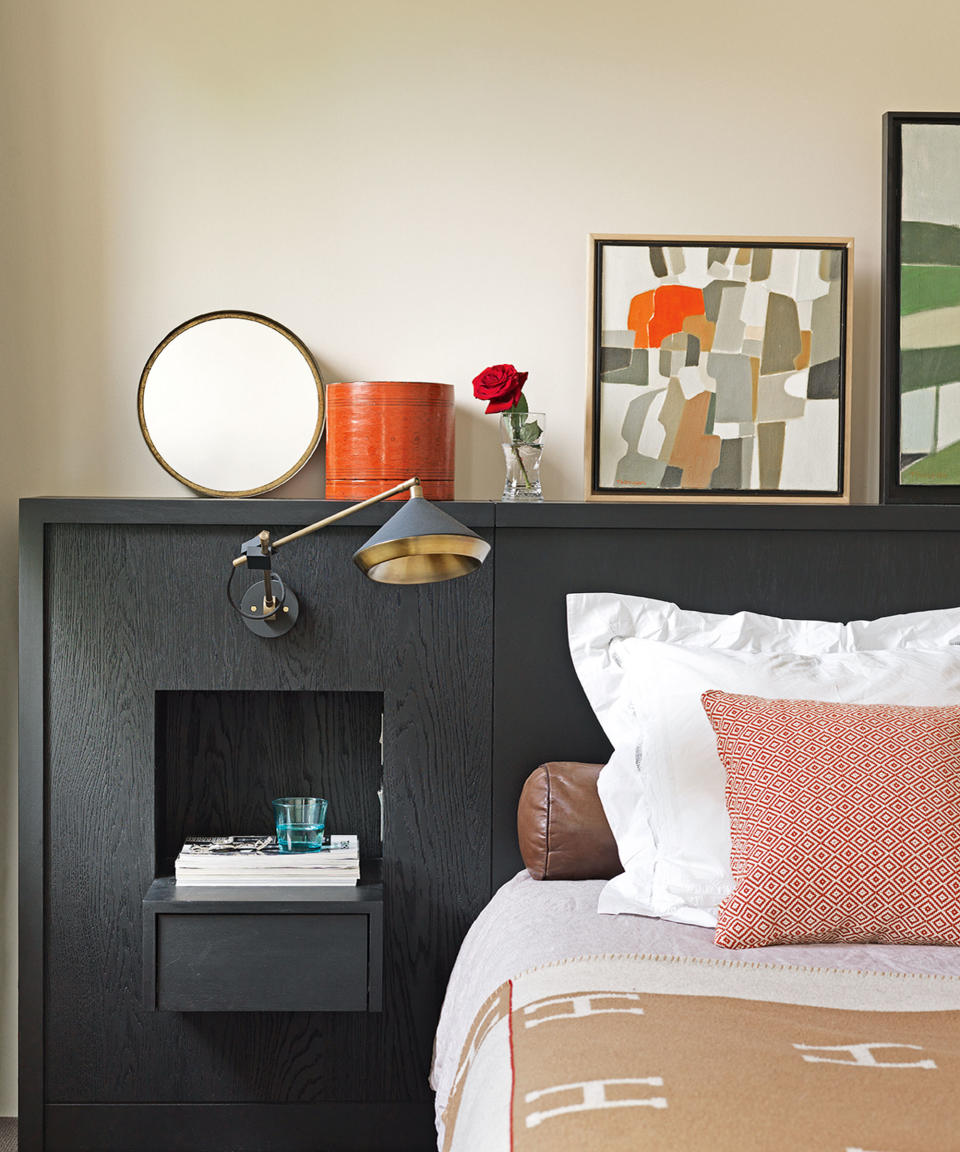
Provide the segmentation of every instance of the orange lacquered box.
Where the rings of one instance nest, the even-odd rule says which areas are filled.
[[[343,382],[326,386],[326,498],[356,500],[371,496],[413,476],[420,476],[426,499],[451,501],[454,497],[454,385],[425,382]],[[407,499],[406,492],[391,499]]]

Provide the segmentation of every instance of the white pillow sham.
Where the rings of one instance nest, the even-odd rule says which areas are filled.
[[[634,726],[632,736],[620,744],[599,776],[599,794],[618,845],[625,873],[606,884],[597,907],[600,912],[642,914],[714,927],[719,903],[732,889],[729,822],[724,798],[725,774],[716,749],[716,738],[700,702],[702,692],[712,689],[771,698],[808,699],[848,703],[936,705],[960,704],[960,649],[934,650],[907,649],[832,652],[817,654],[769,653],[702,648],[632,637],[611,643],[609,657],[621,670],[621,689],[629,700]]]
[[[804,654],[911,647],[941,648],[960,641],[960,608],[913,613],[845,624],[812,620],[789,620],[748,612],[726,615],[681,609],[676,604],[651,598],[607,593],[580,593],[567,595],[568,639],[574,666],[592,708],[614,748],[630,738],[636,729],[628,695],[623,688],[624,672],[609,650],[613,641],[632,637],[677,643],[697,647],[762,652],[788,652]]]

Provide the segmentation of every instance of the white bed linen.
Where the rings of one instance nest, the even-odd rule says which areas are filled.
[[[717,737],[700,701],[703,693],[711,690],[776,699],[797,699],[862,704],[941,706],[960,704],[960,648],[952,646],[940,651],[909,649],[846,651],[808,655],[711,649],[633,638],[611,642],[610,653],[625,672],[624,689],[632,703],[636,726],[633,740],[620,745],[599,775],[598,791],[625,870],[606,885],[598,906],[601,913],[634,913],[708,927],[716,926],[719,904],[732,890],[730,825],[725,798],[726,773],[717,751]]]
[[[464,1041],[474,1017],[486,998],[502,983],[531,968],[577,957],[610,954],[677,956],[836,969],[960,976],[960,949],[927,946],[859,945],[796,945],[737,950],[716,948],[712,929],[641,916],[604,916],[595,911],[604,881],[534,881],[525,869],[501,887],[468,931],[449,981],[436,1037],[431,1083],[435,1090],[438,1131]]]

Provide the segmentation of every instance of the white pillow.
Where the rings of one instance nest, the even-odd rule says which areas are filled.
[[[810,654],[840,651],[927,647],[938,648],[960,641],[960,607],[849,623],[782,619],[749,612],[725,615],[685,610],[672,603],[644,597],[602,593],[584,593],[567,595],[568,639],[574,666],[591,706],[614,748],[630,738],[636,726],[623,685],[623,670],[610,654],[612,641],[632,637],[678,643],[703,648]]]
[[[724,799],[725,774],[716,749],[716,738],[701,704],[701,693],[710,689],[767,697],[870,704],[948,705],[960,703],[960,649],[934,650],[906,649],[797,655],[699,648],[634,638],[612,642],[609,657],[620,666],[622,686],[630,702],[635,724],[632,737],[620,744],[600,775],[598,789],[626,872],[608,883],[600,896],[598,911],[637,913],[714,927],[718,904],[731,890],[729,822]]]

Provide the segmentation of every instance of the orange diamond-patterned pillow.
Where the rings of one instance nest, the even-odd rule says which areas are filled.
[[[715,941],[722,948],[748,948],[780,943],[865,942],[960,945],[960,708],[863,705],[769,699],[711,691],[702,694],[703,706],[717,736],[718,752],[727,772],[726,797],[731,826],[734,891],[720,903]]]

